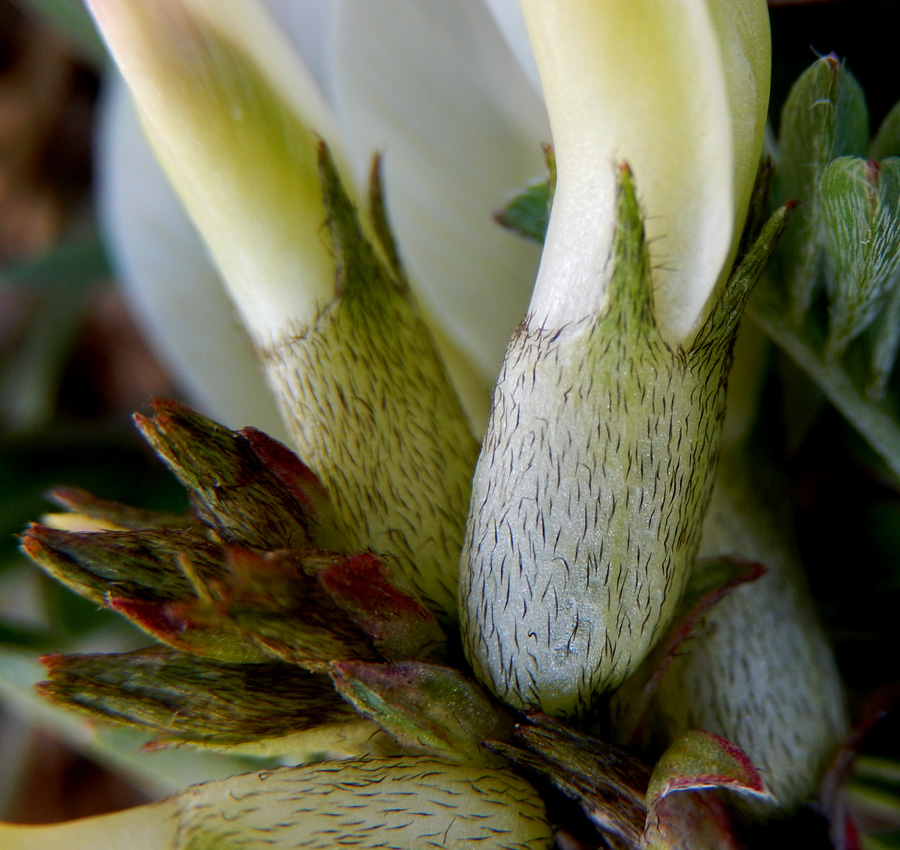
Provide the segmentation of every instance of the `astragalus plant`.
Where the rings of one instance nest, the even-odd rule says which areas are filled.
[[[135,653],[48,657],[43,695],[79,711],[152,730],[156,746],[189,745],[277,760],[283,765],[193,787],[156,804],[99,819],[43,828],[0,826],[8,848],[468,847],[543,848],[576,840],[612,847],[737,847],[729,812],[749,821],[784,817],[812,798],[848,730],[841,685],[784,522],[753,484],[760,361],[752,345],[737,385],[727,386],[742,312],[799,199],[810,210],[777,268],[802,260],[829,270],[835,337],[827,352],[833,362],[875,312],[870,295],[852,295],[854,226],[844,225],[833,198],[851,198],[856,223],[894,189],[892,166],[882,167],[884,191],[850,192],[872,178],[870,165],[825,166],[846,150],[819,151],[830,117],[809,132],[825,178],[768,202],[769,166],[761,167],[770,67],[767,7],[762,0],[568,0],[300,4],[292,12],[301,53],[253,0],[88,1],[130,94],[116,102],[106,150],[110,231],[136,305],[197,401],[228,424],[165,400],[136,424],[191,497],[188,515],[152,514],[63,488],[52,496],[67,511],[25,531],[21,547],[37,564],[79,593],[126,616],[161,644]],[[127,123],[134,116],[209,253],[189,267],[156,252],[175,223],[120,188],[138,141]],[[759,311],[763,326],[778,285],[768,281]],[[783,124],[781,166],[799,143]],[[810,103],[820,106],[840,81],[833,73]],[[773,641],[753,631],[768,616]],[[728,389],[732,435],[723,441]]]

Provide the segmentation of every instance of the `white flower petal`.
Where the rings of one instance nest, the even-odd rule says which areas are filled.
[[[145,139],[127,89],[119,77],[110,75],[102,112],[98,153],[100,213],[108,243],[129,303],[151,342],[193,402],[214,418],[233,428],[253,424],[280,440],[287,438],[274,400],[265,383],[249,339],[201,241]]]
[[[539,144],[550,137],[543,106],[481,0],[423,3],[412,0],[343,0],[340,5],[336,60],[336,106],[360,181],[367,170],[374,151],[385,155],[385,182],[390,213],[405,264],[425,306],[480,368],[486,388],[492,385],[510,334],[524,315],[538,262],[538,250],[499,228],[490,217],[514,189],[545,171]]]
[[[661,4],[652,0],[571,0],[565,3],[523,0],[553,127],[558,170],[555,206],[531,310],[554,328],[597,312],[603,304],[612,236],[616,163],[629,162],[645,209],[654,269],[657,316],[666,334],[679,341],[695,329],[730,254],[744,219],[737,202],[746,201],[755,173],[762,137],[761,109],[768,97],[767,22],[763,0],[676,0]]]
[[[484,0],[487,6],[491,12],[518,61],[537,91],[541,92],[541,85],[538,71],[521,6],[518,0]]]
[[[260,0],[288,41],[297,52],[326,100],[332,102],[333,79],[332,66],[337,10],[337,4],[320,0]]]
[[[89,6],[131,90],[148,138],[209,248],[255,344],[265,346],[300,324],[308,323],[333,297],[334,271],[330,242],[322,226],[326,216],[321,195],[317,157],[318,136],[328,140],[337,159],[342,160],[331,115],[306,69],[261,6],[248,0],[223,5],[213,0],[157,0],[152,4],[122,4],[107,0],[89,0]]]

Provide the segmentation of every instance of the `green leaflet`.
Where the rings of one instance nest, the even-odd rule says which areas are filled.
[[[823,246],[827,269],[826,284],[829,289],[829,332],[826,356],[833,360],[844,352],[848,344],[871,324],[900,283],[900,159],[893,157],[879,163],[851,157],[842,157],[831,161],[821,173],[819,192],[823,230]],[[876,343],[876,380],[882,391],[896,355],[899,329],[890,320],[882,323],[881,339]]]
[[[797,319],[808,311],[815,293],[822,262],[821,247],[821,209],[817,200],[817,189],[822,169],[837,156],[864,154],[868,139],[868,118],[864,95],[856,80],[833,55],[818,60],[795,83],[782,110],[778,160],[776,166],[773,190],[776,201],[782,203],[790,199],[802,201],[780,247],[780,270],[789,296],[792,316]]]
[[[835,57],[831,56],[816,61],[795,85],[784,107],[773,191],[777,200],[792,198],[800,203],[775,256],[775,272],[751,303],[750,312],[768,334],[801,367],[872,446],[896,476],[900,476],[900,418],[896,396],[889,386],[900,344],[900,271],[897,260],[900,241],[897,222],[900,211],[900,165],[895,158],[900,152],[900,109],[894,108],[869,146],[865,98],[856,81]]]

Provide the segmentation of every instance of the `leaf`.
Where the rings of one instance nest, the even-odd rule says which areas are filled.
[[[319,580],[338,606],[349,615],[359,628],[373,640],[380,654],[392,660],[411,659],[425,659],[443,650],[446,636],[431,611],[415,598],[399,590],[392,584],[386,568],[370,553],[361,553],[323,570],[319,575]]]
[[[645,797],[650,775],[649,768],[625,751],[597,739],[546,715],[531,714],[528,723],[516,728],[517,743],[489,742],[492,749],[508,758],[515,764],[537,773],[579,804],[587,817],[604,835],[623,841],[627,847],[637,847],[647,816]]]
[[[319,677],[283,663],[229,664],[198,658],[167,648],[155,648],[120,654],[53,655],[43,658],[49,679],[38,686],[39,692],[52,701],[112,722],[150,728],[161,735],[156,744],[189,743],[221,748],[293,736],[296,742],[304,732],[317,742],[302,749],[324,749],[335,727],[359,725],[359,717],[335,693],[327,678]]]
[[[323,506],[318,492],[307,501],[316,504],[315,519],[299,496],[304,489],[296,461],[288,475],[287,448],[277,449],[257,431],[252,431],[249,437],[232,431],[176,402],[159,401],[154,404],[155,416],[151,419],[135,413],[135,421],[144,437],[188,491],[197,516],[227,543],[265,550],[319,545],[317,523],[321,518]],[[275,469],[269,469],[265,459],[279,458]]]
[[[492,701],[479,685],[455,669],[416,662],[393,664],[376,664],[360,662],[344,662],[333,665],[332,675],[337,691],[363,715],[372,719],[404,746],[427,749],[451,760],[475,764],[497,764],[499,760],[482,746],[485,740],[505,737],[512,732],[512,720],[503,708]]]
[[[768,289],[752,300],[748,307],[749,313],[772,339],[820,388],[831,402],[870,445],[886,464],[897,480],[900,480],[900,419],[896,403],[890,398],[882,400],[869,397],[862,388],[865,384],[865,376],[852,373],[844,363],[831,362],[824,356],[824,337],[810,324],[800,328],[789,319],[784,301],[775,293]]]
[[[891,157],[900,156],[900,101],[892,107],[882,122],[869,148],[868,155],[871,159],[878,161]]]
[[[235,850],[263,844],[272,850],[330,850],[339,846],[353,846],[361,850],[391,847],[412,850],[487,848],[494,850],[550,850],[552,836],[542,801],[534,789],[508,769],[451,765],[431,757],[360,759],[257,772],[190,788],[162,802],[96,818],[47,828],[0,825],[0,844],[7,850],[133,850]]]
[[[890,158],[881,163],[853,157],[841,157],[828,164],[822,172],[819,187],[823,234],[823,245],[828,271],[826,282],[829,296],[829,336],[826,354],[831,359],[836,359],[853,339],[872,323],[888,296],[900,282],[900,159]],[[897,330],[892,328],[894,346],[890,346],[896,355]],[[882,371],[889,371],[893,364],[892,357]]]
[[[864,94],[858,83],[833,54],[816,61],[794,84],[782,109],[779,143],[780,154],[774,178],[774,200],[778,203],[790,200],[801,202],[779,250],[782,274],[789,297],[792,317],[797,321],[807,312],[814,296],[821,269],[821,211],[818,198],[818,188],[821,172],[832,159],[846,155],[864,156],[868,141],[868,119]]]
[[[722,737],[708,732],[690,730],[669,747],[654,767],[647,793],[648,814],[643,846],[651,850],[675,850],[686,846],[694,850],[716,850],[738,846],[732,835],[727,813],[721,801],[707,794],[690,794],[686,799],[683,793],[722,788],[760,798],[771,799],[760,775],[742,750]]]

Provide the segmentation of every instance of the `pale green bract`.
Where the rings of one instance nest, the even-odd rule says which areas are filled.
[[[126,850],[233,850],[263,846],[277,850],[329,850],[337,846],[423,850],[437,846],[452,850],[486,846],[503,850],[548,850],[552,836],[538,792],[509,770],[455,765],[424,757],[334,762],[248,774],[192,787],[164,801],[118,813],[54,826],[17,826],[0,824],[0,844],[7,850]]]

